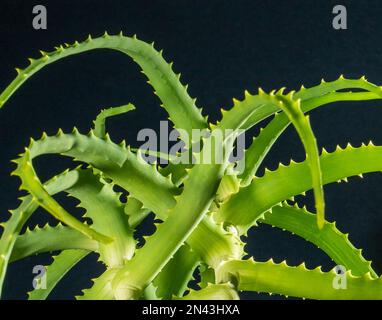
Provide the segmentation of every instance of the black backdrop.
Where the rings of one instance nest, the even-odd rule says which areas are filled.
[[[166,60],[175,60],[175,70],[182,73],[183,82],[189,84],[190,92],[214,121],[218,118],[220,107],[231,106],[231,97],[241,97],[245,88],[253,92],[260,86],[267,90],[284,86],[292,89],[317,84],[322,77],[331,81],[341,74],[351,77],[367,76],[370,81],[382,84],[382,20],[382,6],[379,1],[341,1],[348,8],[348,31],[335,31],[332,27],[332,9],[336,2],[319,0],[297,1],[120,1],[70,0],[38,1],[2,0],[0,6],[0,88],[5,87],[15,76],[14,67],[26,67],[26,57],[38,56],[38,49],[49,50],[55,45],[85,39],[89,33],[97,37],[107,30],[114,34],[122,30],[127,34],[137,34],[140,39],[156,42],[156,48],[164,48]],[[43,130],[53,135],[59,127],[67,131],[74,126],[85,132],[101,107],[125,104],[131,101],[137,106],[137,111],[112,120],[109,126],[112,135],[118,141],[123,138],[134,144],[137,131],[142,127],[157,128],[166,115],[136,66],[123,55],[108,51],[97,51],[74,57],[50,66],[37,74],[21,89],[16,93],[0,113],[0,176],[1,182],[0,203],[1,221],[7,217],[7,209],[17,207],[19,180],[8,175],[14,167],[9,161],[23,150],[30,137],[39,138]],[[350,232],[350,238],[357,247],[364,248],[364,256],[373,260],[376,271],[382,273],[382,216],[380,212],[380,195],[382,178],[380,174],[369,174],[362,180],[354,177],[348,184],[336,184],[325,187],[328,220],[336,220],[341,231]],[[312,112],[311,121],[320,145],[332,151],[337,143],[343,145],[350,140],[355,146],[372,139],[377,144],[381,144],[382,111],[378,102],[337,104]],[[293,265],[306,261],[308,268],[323,265],[327,271],[334,264],[315,247],[303,240],[267,226],[250,230],[247,249],[259,262],[274,257],[277,262],[285,259]],[[26,298],[25,291],[31,288],[33,265],[51,262],[48,254],[26,259],[11,265],[6,283],[4,298]],[[96,257],[92,256],[83,261],[57,288],[50,297],[68,299],[90,285],[89,278],[102,272],[102,266],[96,264]],[[303,159],[303,149],[293,129],[289,128],[266,159],[266,165],[273,169],[280,160],[285,162],[291,157],[298,160]],[[63,169],[68,162],[57,157],[47,157],[37,161],[38,171],[44,179]],[[46,5],[48,12],[48,30],[35,31],[32,27],[32,7],[37,4]],[[32,220],[32,224],[42,223],[49,217],[41,210]],[[264,295],[249,294],[246,298],[269,298]],[[311,195],[307,196],[306,204],[312,209]],[[63,204],[70,206],[72,202],[62,197]]]

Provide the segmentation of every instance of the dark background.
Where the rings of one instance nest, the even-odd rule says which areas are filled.
[[[366,75],[371,82],[382,85],[382,6],[379,1],[324,1],[320,0],[296,1],[109,1],[6,1],[0,3],[0,88],[4,88],[15,76],[14,67],[26,67],[28,57],[37,57],[39,49],[50,51],[55,45],[85,39],[89,33],[97,37],[107,30],[112,34],[122,31],[129,35],[136,33],[140,39],[156,42],[156,48],[163,48],[166,60],[175,60],[175,71],[182,72],[183,83],[188,83],[190,92],[213,120],[218,120],[220,107],[230,107],[232,97],[242,97],[245,88],[253,92],[260,86],[267,90],[285,86],[291,89],[318,84],[322,77],[332,81],[342,73],[351,78]],[[28,143],[29,137],[39,138],[44,130],[53,135],[60,127],[66,132],[76,125],[82,132],[87,131],[100,108],[133,102],[138,110],[109,121],[109,130],[116,141],[125,138],[134,145],[137,131],[142,127],[159,128],[159,121],[167,117],[138,68],[130,59],[119,53],[108,51],[96,51],[69,58],[52,65],[36,74],[14,95],[1,112],[0,121],[0,174],[1,184],[0,201],[1,221],[8,217],[7,210],[16,207],[19,181],[9,175],[14,166],[10,162]],[[350,238],[357,247],[364,248],[365,257],[374,261],[373,265],[378,272],[382,273],[382,216],[380,212],[380,194],[382,178],[380,174],[368,174],[364,180],[353,178],[347,183],[325,186],[328,220],[337,220],[339,229],[350,234]],[[382,111],[380,102],[334,104],[311,113],[311,121],[320,146],[332,151],[338,143],[343,146],[349,141],[357,146],[372,139],[377,144],[381,144]],[[306,261],[308,268],[323,265],[325,270],[332,268],[334,263],[316,248],[304,240],[268,226],[261,226],[250,231],[247,250],[260,262],[274,257],[277,262],[286,259],[291,266]],[[22,299],[31,287],[33,266],[50,262],[49,255],[39,255],[10,265],[4,293],[5,299]],[[80,263],[53,292],[51,298],[69,299],[83,288],[91,286],[89,280],[103,270],[93,255]],[[278,162],[290,159],[302,160],[305,154],[293,128],[289,128],[266,159],[266,167],[275,168]],[[70,162],[51,156],[37,160],[38,171],[43,180],[60,171]],[[332,28],[332,9],[335,4],[345,4],[348,11],[348,30],[337,31]],[[33,30],[32,25],[32,7],[38,4],[46,5],[48,13],[48,30]],[[51,218],[40,210],[31,221],[32,226]],[[267,295],[248,294],[243,297],[265,299]],[[307,195],[306,203],[312,208],[311,196]],[[71,202],[61,196],[64,205],[70,206]]]

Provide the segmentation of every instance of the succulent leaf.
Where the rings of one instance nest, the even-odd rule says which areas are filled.
[[[326,221],[322,230],[318,230],[315,220],[315,216],[307,211],[305,208],[292,207],[284,203],[282,206],[275,206],[270,213],[268,211],[260,221],[293,233],[312,243],[322,250],[335,262],[339,265],[343,265],[346,269],[351,271],[354,276],[361,276],[370,273],[372,277],[377,277],[377,275],[371,266],[371,262],[365,260],[360,249],[356,249],[349,240],[348,236],[340,232],[336,227],[335,223],[330,223]]]
[[[376,100],[382,98],[382,88],[367,81],[365,77],[353,79],[340,78],[330,82],[323,81],[316,86],[286,93],[284,88],[266,93],[260,88],[257,95],[245,91],[243,100],[233,99],[233,107],[228,110],[221,109],[222,117],[218,123],[210,125],[180,80],[180,75],[173,72],[172,63],[168,63],[152,44],[121,34],[113,36],[106,32],[100,37],[58,46],[51,52],[40,51],[42,57],[35,59],[29,58],[29,65],[24,70],[16,68],[17,76],[0,95],[0,108],[28,78],[44,67],[63,58],[95,49],[113,49],[130,56],[141,68],[169,116],[185,145],[184,151],[173,154],[130,148],[125,141],[115,144],[106,130],[106,119],[135,109],[132,104],[102,110],[94,122],[94,127],[86,136],[74,128],[70,134],[59,129],[55,136],[42,135],[38,141],[31,139],[30,144],[15,162],[17,166],[13,173],[21,179],[20,189],[28,192],[17,209],[10,211],[12,217],[0,225],[4,229],[0,241],[0,291],[3,284],[8,264],[28,256],[44,252],[61,251],[48,268],[47,289],[31,291],[30,299],[46,299],[64,275],[91,251],[96,252],[107,269],[76,299],[239,299],[238,291],[254,291],[317,299],[382,299],[382,282],[362,253],[351,244],[348,236],[341,233],[334,224],[325,221],[323,184],[339,181],[347,182],[349,177],[365,173],[382,171],[382,148],[370,144],[355,148],[350,145],[330,153],[323,149],[321,156],[308,118],[304,113],[331,102]],[[333,271],[324,273],[320,268],[309,270],[304,266],[292,267],[286,263],[258,262],[246,258],[243,235],[259,222],[267,223],[302,237],[316,245],[348,271],[342,276]],[[294,126],[306,151],[306,161],[281,165],[275,171],[265,170],[263,177],[256,177],[257,170],[274,143],[291,122]],[[56,176],[42,184],[33,166],[34,159],[48,154],[62,155],[82,163],[78,168]],[[244,172],[237,171],[241,163],[230,161],[237,137],[263,120],[272,116],[272,120],[260,133],[246,152]],[[19,234],[39,205],[66,225],[37,227]],[[64,192],[78,201],[78,206],[86,210],[84,216],[90,223],[74,217],[52,197],[59,192]],[[296,195],[303,194],[311,188],[314,192],[317,215],[311,214],[304,208],[289,205]],[[150,212],[155,214],[155,231],[144,239],[144,243],[136,243],[134,235]],[[144,160],[144,154],[166,160],[167,166],[150,165]],[[190,289],[193,278],[196,271],[200,274],[199,289]],[[337,290],[336,285],[339,276],[345,283],[347,290]],[[194,136],[195,130],[202,130],[203,134]]]
[[[38,207],[38,204],[34,201],[32,195],[21,198],[21,203],[17,209],[11,211],[12,214],[8,221],[5,223],[3,232],[0,239],[0,295],[2,290],[4,280],[8,264],[15,244],[18,238],[17,237],[22,228],[29,218]],[[55,194],[68,188],[76,182],[78,178],[78,175],[76,171],[66,171],[61,174],[54,177],[45,184],[47,191],[51,194]]]
[[[154,90],[155,94],[161,99],[162,105],[169,114],[176,128],[181,128],[187,131],[190,138],[192,129],[202,129],[207,127],[206,121],[201,114],[201,112],[195,105],[195,100],[190,97],[187,92],[187,88],[180,82],[179,78],[172,70],[172,66],[165,61],[161,53],[156,50],[153,46],[140,40],[135,37],[127,37],[119,35],[111,35],[107,37],[89,38],[83,42],[75,42],[65,48],[61,45],[51,52],[44,52],[39,59],[32,60],[29,66],[23,70],[18,69],[17,76],[6,88],[0,95],[0,109],[5,103],[22,84],[39,70],[52,63],[70,56],[92,50],[99,49],[110,49],[119,51],[129,56],[141,67],[143,72],[147,77]],[[185,142],[189,143],[188,137],[183,137]]]
[[[258,136],[254,139],[252,144],[245,152],[243,159],[245,159],[244,169],[240,176],[243,186],[247,186],[251,181],[254,176],[255,176],[260,165],[269,151],[282,133],[288,126],[291,122],[290,121],[285,113],[276,113],[271,122],[264,128],[260,132]],[[301,101],[301,110],[304,112],[308,112],[318,107],[326,105],[334,102],[345,101],[376,100],[381,99],[381,95],[371,92],[331,92],[326,94]]]
[[[76,297],[77,300],[114,300],[114,293],[111,284],[114,277],[118,270],[119,269],[108,269],[103,273],[98,278],[92,279],[93,283],[92,287],[88,289],[84,289],[82,295]]]
[[[85,257],[89,254],[89,251],[72,249],[63,251],[58,255],[53,257],[54,260],[52,264],[46,267],[46,275],[47,273],[46,282],[46,288],[42,290],[40,289],[35,289],[28,293],[29,300],[45,300],[63,277],[79,262]]]
[[[161,299],[170,299],[174,296],[182,296],[187,288],[188,283],[192,279],[193,273],[199,262],[199,257],[193,252],[189,246],[184,245],[176,252],[174,256],[166,265],[154,280],[153,284],[156,288],[156,296]]]
[[[59,251],[71,249],[81,249],[89,251],[97,251],[99,246],[97,242],[88,238],[78,231],[60,224],[54,227],[47,225],[41,228],[38,227],[19,236],[18,237],[11,255],[10,262],[13,262],[35,254],[46,252]]]
[[[102,110],[99,114],[94,122],[94,134],[99,137],[101,138],[105,136],[106,134],[106,125],[105,123],[107,118],[115,116],[131,111],[135,109],[135,107],[133,104],[129,103],[129,104],[117,107],[113,107]]]
[[[217,222],[224,221],[232,224],[236,226],[240,234],[245,233],[257,220],[262,214],[281,202],[294,196],[312,189],[312,184],[308,161],[298,163],[292,162],[287,166],[281,166],[274,171],[267,170],[263,177],[255,177],[250,185],[241,189],[238,193],[233,195],[229,200],[222,205],[216,215]],[[339,148],[332,153],[323,153],[320,157],[323,184],[336,182],[344,178],[370,172],[378,172],[382,170],[382,147],[376,146],[370,144],[355,148],[350,145],[343,149]],[[256,206],[252,205],[256,202]]]
[[[218,282],[223,283],[229,281],[235,282],[237,290],[244,291],[250,291],[263,292],[287,296],[329,300],[335,299],[358,300],[366,299],[367,300],[382,299],[382,278],[375,279],[371,278],[369,274],[359,277],[353,276],[349,270],[345,274],[347,286],[345,290],[338,289],[333,283],[337,280],[338,274],[334,269],[330,272],[322,272],[320,268],[312,270],[308,270],[304,264],[294,267],[288,266],[286,262],[280,263],[275,263],[271,260],[264,262],[257,262],[253,260],[231,260],[222,265],[218,272]]]
[[[206,287],[202,289],[198,290],[192,290],[185,296],[179,299],[184,300],[239,300],[239,297],[233,285],[229,283],[223,284],[210,284]]]

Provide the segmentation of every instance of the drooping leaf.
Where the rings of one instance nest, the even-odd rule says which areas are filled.
[[[280,101],[280,107],[288,117],[296,129],[305,148],[307,161],[310,169],[310,173],[315,200],[315,204],[317,212],[317,223],[320,230],[323,227],[325,219],[325,205],[321,169],[317,144],[314,134],[310,125],[309,117],[304,115],[301,109],[301,100],[294,100],[294,93],[292,92],[286,96],[279,94],[275,95]]]
[[[5,276],[10,257],[18,236],[22,228],[29,218],[38,207],[38,204],[34,201],[32,196],[29,195],[21,198],[21,203],[17,209],[11,211],[11,216],[7,222],[2,224],[4,228],[0,241],[0,296],[1,293]],[[68,188],[76,182],[78,178],[78,175],[76,171],[66,171],[61,174],[54,177],[45,184],[47,191],[51,194],[55,194]]]
[[[312,243],[322,250],[334,261],[339,265],[345,266],[347,270],[351,270],[352,274],[356,276],[361,276],[369,273],[373,277],[377,276],[371,265],[371,261],[366,261],[362,254],[362,250],[356,249],[350,241],[348,235],[344,234],[339,231],[334,223],[330,223],[326,221],[322,230],[318,230],[314,215],[310,213],[304,208],[292,207],[284,203],[282,206],[277,206],[273,207],[272,212],[267,212],[263,218],[259,221],[288,231],[299,236]]]
[[[106,243],[113,241],[106,236],[88,227],[65,210],[48,192],[37,176],[31,162],[32,160],[30,151],[27,148],[24,155],[15,161],[17,168],[11,174],[20,177],[22,183],[19,189],[27,191],[33,196],[33,200],[37,202],[39,206],[43,207],[47,211],[56,218],[69,226],[79,231],[91,239]]]
[[[286,114],[281,112],[282,113],[276,113],[272,120],[265,128],[261,129],[259,135],[253,138],[253,141],[250,147],[245,151],[245,155],[243,156],[244,168],[243,172],[238,176],[242,179],[241,186],[247,186],[256,174],[259,167],[271,148],[290,123],[290,121]],[[301,110],[304,112],[308,112],[318,107],[327,105],[334,102],[343,101],[351,101],[370,100],[381,99],[381,96],[371,92],[332,92],[324,95],[301,101]]]
[[[175,196],[181,191],[172,183],[171,178],[162,176],[154,166],[149,165],[128,149],[122,146],[117,145],[111,141],[98,138],[92,132],[88,135],[82,135],[76,129],[70,134],[66,134],[61,131],[55,136],[49,136],[43,135],[42,139],[32,142],[28,149],[30,154],[31,159],[47,154],[59,154],[71,157],[89,164],[100,171],[105,177],[109,178],[116,184],[122,187],[128,191],[130,195],[142,202],[144,206],[152,211],[162,220],[166,220],[170,209],[174,207],[176,203]],[[233,246],[229,242],[229,238],[217,228],[211,228],[211,225],[202,221],[204,234],[203,239],[223,239],[222,244],[228,244],[223,247],[226,255]],[[204,249],[192,248],[199,254],[206,251]],[[208,263],[209,254],[203,258]],[[25,155],[17,161],[25,161]],[[26,173],[19,171],[23,175]],[[201,242],[195,242],[196,245]]]
[[[116,116],[133,110],[136,108],[133,104],[129,103],[129,104],[117,107],[113,107],[102,110],[98,115],[95,121],[94,122],[94,134],[99,137],[101,138],[105,137],[106,133],[106,119],[110,117]]]
[[[180,81],[180,75],[176,75],[172,70],[172,63],[167,63],[162,56],[162,52],[158,52],[153,46],[134,37],[126,37],[121,34],[113,36],[106,34],[102,37],[92,39],[90,35],[87,40],[80,43],[76,41],[72,45],[64,46],[58,46],[53,52],[41,52],[42,56],[37,59],[30,59],[30,65],[23,70],[17,69],[17,76],[0,95],[0,109],[5,103],[22,84],[39,70],[52,63],[70,56],[92,50],[99,49],[110,49],[119,51],[129,56],[141,67],[143,72],[147,77],[149,82],[155,90],[155,94],[161,99],[162,105],[169,114],[176,128],[180,128],[184,130],[188,133],[189,137],[182,137],[185,142],[189,143],[188,138],[192,136],[192,129],[202,129],[207,127],[206,121],[201,114],[201,111],[195,105],[195,100],[190,98],[187,92],[187,86],[182,85]]]

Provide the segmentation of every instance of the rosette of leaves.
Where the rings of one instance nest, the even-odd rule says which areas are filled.
[[[9,263],[43,252],[59,252],[47,268],[47,289],[30,291],[29,299],[45,299],[67,272],[89,253],[96,252],[105,267],[104,273],[93,281],[93,286],[84,289],[78,299],[237,299],[241,290],[315,299],[382,299],[382,281],[362,255],[350,242],[348,236],[340,232],[333,223],[325,220],[323,185],[363,174],[382,170],[382,147],[370,143],[356,147],[337,148],[334,152],[318,151],[307,113],[315,108],[339,101],[377,100],[382,98],[382,89],[364,79],[347,79],[342,76],[331,82],[323,81],[317,86],[287,92],[283,89],[267,93],[260,89],[255,93],[245,92],[241,100],[234,99],[231,109],[222,111],[221,121],[211,124],[187,92],[187,88],[154,46],[132,37],[105,34],[100,37],[57,47],[52,52],[43,52],[24,69],[17,69],[17,76],[0,95],[0,106],[4,105],[16,90],[34,74],[44,67],[63,58],[100,48],[117,50],[129,56],[140,66],[173,124],[181,133],[180,137],[196,158],[203,151],[212,152],[217,148],[224,149],[223,161],[200,162],[188,165],[179,162],[177,156],[156,153],[170,162],[162,167],[145,163],[140,152],[129,147],[125,141],[117,143],[107,134],[105,119],[135,109],[130,105],[102,110],[89,133],[59,131],[53,137],[43,133],[37,141],[32,139],[21,155],[15,160],[16,167],[12,174],[21,178],[20,189],[27,192],[16,209],[10,210],[11,216],[4,222],[0,245],[0,288],[4,281]],[[241,237],[260,222],[290,231],[321,248],[335,263],[346,267],[347,290],[337,290],[332,286],[336,271],[324,272],[319,268],[310,271],[303,265],[289,267],[286,263],[260,262],[248,257]],[[277,139],[291,123],[296,129],[306,153],[306,160],[299,163],[292,161],[260,176],[257,170]],[[79,167],[58,174],[47,181],[40,180],[33,166],[34,159],[49,154],[63,155],[81,163]],[[233,151],[238,132],[249,129],[267,118],[271,119],[246,150],[242,171],[235,170],[235,164],[229,163],[229,154]],[[58,220],[58,225],[41,227],[21,233],[30,218],[40,206]],[[149,213],[154,213],[157,221],[155,233],[145,238],[144,245],[136,245],[135,230]],[[86,212],[83,219],[78,219],[53,198],[59,192],[75,198]],[[311,213],[293,201],[293,197],[309,190],[314,191],[316,212]],[[194,141],[190,138],[193,129],[205,130],[210,134],[203,138],[202,150],[193,152]],[[189,284],[198,268],[201,278],[197,289],[190,289]],[[213,133],[231,128],[231,133],[218,143]],[[114,186],[124,189],[129,194],[125,202]]]

